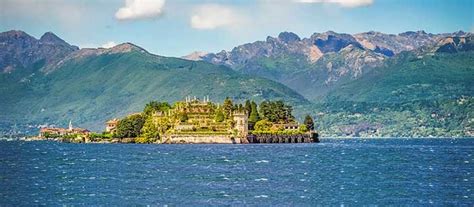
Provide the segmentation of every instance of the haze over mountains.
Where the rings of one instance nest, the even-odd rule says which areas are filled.
[[[69,44],[50,32],[37,39],[21,31],[9,31],[0,34],[0,118],[0,128],[3,134],[12,133],[15,124],[23,133],[35,133],[39,125],[65,125],[70,119],[78,125],[95,130],[103,129],[103,121],[140,110],[145,103],[152,100],[167,101],[177,101],[188,95],[201,97],[208,95],[217,102],[228,96],[240,101],[247,99],[259,101],[267,99],[282,99],[293,104],[298,115],[309,113],[316,115],[316,123],[324,136],[474,136],[473,130],[474,60],[473,34],[460,31],[447,34],[432,34],[421,31],[401,33],[397,35],[369,32],[352,35],[333,32],[317,33],[308,38],[301,38],[290,32],[282,32],[279,36],[235,47],[232,51],[222,51],[218,53],[196,53],[183,57],[190,60],[154,55],[131,43],[120,44],[112,48],[82,49]]]

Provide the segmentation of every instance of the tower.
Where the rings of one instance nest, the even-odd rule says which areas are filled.
[[[248,134],[248,118],[246,113],[244,112],[235,112],[233,115],[235,123],[234,129],[237,129],[238,135],[240,137],[246,137]]]
[[[72,131],[73,129],[72,122],[70,119],[69,126],[68,127],[69,131]]]

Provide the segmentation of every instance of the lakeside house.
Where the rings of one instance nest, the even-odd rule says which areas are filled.
[[[112,134],[116,132],[117,126],[119,121],[120,120],[115,118],[113,119],[112,119],[106,122],[106,125],[105,132],[110,133]]]

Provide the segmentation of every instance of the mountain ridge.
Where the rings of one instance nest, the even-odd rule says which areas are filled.
[[[36,133],[37,126],[53,126],[73,120],[76,124],[90,129],[100,131],[103,127],[103,123],[108,119],[120,117],[130,113],[142,110],[143,105],[152,100],[167,101],[171,102],[179,100],[188,95],[201,97],[208,96],[214,100],[222,101],[228,96],[239,102],[249,99],[257,101],[277,99],[300,104],[305,104],[309,103],[304,97],[282,84],[262,78],[244,75],[224,66],[219,66],[200,61],[198,62],[152,54],[140,47],[131,43],[123,43],[111,48],[89,48],[71,51],[64,55],[61,60],[43,64],[33,69],[20,68],[6,73],[0,73],[0,108],[0,131],[8,133],[12,126],[18,123],[25,133]],[[45,39],[52,40],[54,46],[58,45],[56,39],[48,34]]]
[[[228,66],[245,74],[255,75],[283,83],[296,91],[300,91],[307,99],[314,100],[321,98],[324,94],[317,91],[328,91],[340,84],[358,78],[375,68],[379,67],[388,59],[405,51],[417,51],[423,48],[431,48],[436,46],[440,40],[451,37],[461,37],[472,36],[472,33],[467,33],[460,31],[452,33],[432,34],[421,30],[414,32],[410,31],[397,34],[387,34],[372,31],[353,35],[331,31],[320,33],[313,33],[310,37],[300,38],[297,34],[290,32],[282,32],[276,37],[268,36],[265,41],[257,41],[236,46],[232,50],[215,53],[205,53],[201,56],[193,55],[193,60],[201,60],[215,64]],[[304,79],[313,76],[309,81],[324,83],[325,84],[317,84],[311,89],[294,79]],[[326,89],[319,90],[322,87]]]
[[[174,101],[188,95],[205,96],[210,95],[213,100],[222,101],[227,95],[240,102],[246,99],[258,101],[273,99],[280,99],[293,103],[297,117],[302,117],[306,114],[316,114],[321,132],[329,136],[474,136],[474,128],[469,121],[474,115],[469,110],[474,101],[474,90],[470,83],[474,69],[474,48],[471,33],[458,32],[436,35],[421,31],[389,35],[388,42],[398,39],[402,44],[386,44],[377,37],[364,42],[351,35],[332,32],[314,33],[310,38],[301,38],[292,32],[282,32],[276,37],[269,37],[265,40],[238,46],[234,50],[204,55],[210,58],[197,61],[155,55],[132,43],[123,43],[111,48],[78,48],[67,43],[52,33],[46,33],[38,40],[21,31],[9,31],[0,35],[1,65],[18,67],[0,72],[0,107],[5,110],[0,112],[0,133],[11,133],[11,127],[18,122],[26,133],[36,132],[38,126],[58,125],[72,120],[79,125],[95,130],[100,130],[104,121],[137,111],[149,100]],[[367,36],[385,36],[375,32],[367,32]],[[417,48],[412,50],[398,52],[397,48]],[[414,38],[415,43],[405,43],[407,37]],[[29,52],[33,54],[31,59],[24,59]],[[193,55],[194,59],[204,52]],[[434,39],[418,40],[424,38],[438,38]]]

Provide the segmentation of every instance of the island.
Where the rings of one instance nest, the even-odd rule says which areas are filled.
[[[146,104],[142,112],[129,114],[125,117],[108,120],[105,124],[105,131],[101,133],[95,133],[86,129],[74,128],[70,122],[68,128],[41,128],[39,134],[34,140],[49,140],[76,143],[134,143],[179,144],[217,143],[228,144],[271,143],[302,143],[319,142],[318,135],[314,128],[314,121],[310,115],[306,115],[301,125],[292,114],[292,106],[280,101],[262,101],[259,106],[253,101],[248,100],[243,103],[234,104],[231,98],[226,98],[222,104],[211,102],[208,96],[201,99],[194,97],[187,96],[184,100],[173,103],[153,101]]]

